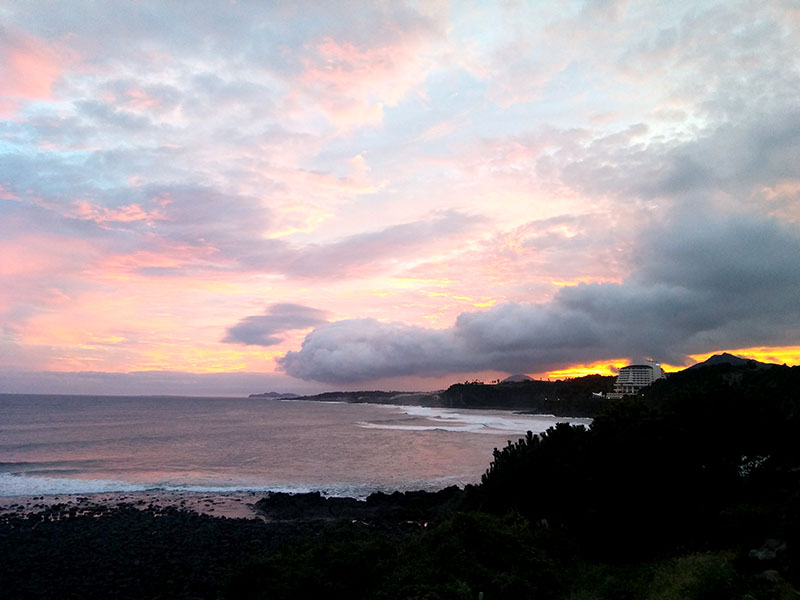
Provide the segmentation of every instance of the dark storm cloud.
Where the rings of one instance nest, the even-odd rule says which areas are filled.
[[[585,193],[623,195],[629,199],[674,200],[715,191],[721,191],[743,199],[760,194],[763,188],[794,178],[800,157],[800,114],[794,105],[763,108],[754,107],[739,115],[735,121],[699,129],[696,139],[686,140],[652,137],[648,144],[642,144],[636,127],[588,142],[574,132],[558,132],[557,139],[562,148],[562,158],[543,157],[535,164],[538,173],[546,178],[556,168],[564,180]],[[521,144],[534,147],[542,140],[533,135],[519,140]]]
[[[622,283],[600,283],[563,287],[548,304],[505,303],[483,312],[461,313],[452,329],[434,330],[372,320],[341,321],[320,326],[307,336],[300,351],[287,353],[278,363],[288,374],[308,380],[342,383],[410,374],[428,376],[484,370],[538,372],[574,363],[595,361],[618,357],[652,356],[670,364],[686,363],[687,354],[748,345],[785,345],[796,343],[800,328],[800,232],[769,217],[739,213],[723,215],[707,210],[685,208],[641,234],[631,273]]]
[[[765,185],[772,185],[786,178],[794,177],[800,156],[800,113],[794,108],[772,112],[755,111],[732,124],[720,126],[694,142],[684,144],[665,153],[661,160],[660,172],[651,183],[642,182],[639,187],[646,193],[660,195],[677,195],[689,192],[700,192],[712,188],[722,189],[732,193],[751,189],[756,191]]]
[[[451,337],[446,333],[400,323],[383,323],[373,319],[360,319],[335,322],[317,328],[305,338],[301,352],[290,352],[279,360],[279,364],[289,375],[303,379],[337,383],[375,379],[382,376],[443,374],[462,369],[454,368]]]
[[[264,314],[246,317],[234,326],[228,329],[227,335],[223,338],[223,342],[265,346],[279,344],[282,340],[280,334],[293,330],[304,329],[325,323],[327,319],[324,311],[300,305],[288,303],[273,304]]]

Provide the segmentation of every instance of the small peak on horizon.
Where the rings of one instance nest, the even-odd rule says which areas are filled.
[[[751,359],[741,357],[727,352],[724,352],[720,354],[715,354],[706,359],[706,360],[687,367],[687,369],[692,369],[723,364],[727,364],[735,366],[741,366],[750,364],[759,367],[764,367],[771,366],[773,363],[765,363]]]
[[[534,379],[524,374],[512,374],[506,378],[501,381],[501,383],[514,383],[528,381],[532,381]]]

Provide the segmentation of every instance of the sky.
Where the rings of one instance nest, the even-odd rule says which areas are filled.
[[[311,393],[335,389],[433,390],[464,380],[491,380],[515,373],[551,378],[613,372],[621,366],[650,357],[675,370],[723,350],[775,363],[800,364],[800,5],[794,0],[400,2],[7,0],[0,4],[0,392],[233,395],[271,391]]]

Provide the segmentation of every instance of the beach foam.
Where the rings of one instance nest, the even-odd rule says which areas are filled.
[[[359,422],[358,426],[364,428],[415,431],[439,431],[501,435],[514,434],[520,435],[529,430],[535,433],[541,433],[558,422],[565,421],[575,424],[589,424],[592,419],[559,418],[549,415],[520,415],[509,416],[508,411],[476,411],[462,412],[454,409],[413,406],[398,407],[408,418],[406,423],[401,419],[377,422]]]

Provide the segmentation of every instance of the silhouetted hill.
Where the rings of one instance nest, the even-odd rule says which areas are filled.
[[[751,359],[747,359],[733,355],[726,352],[725,353],[713,355],[704,361],[688,367],[687,370],[696,369],[719,365],[730,365],[736,367],[767,368],[775,365],[768,363],[764,363]]]
[[[524,374],[513,374],[502,380],[500,383],[513,383],[527,381],[531,381],[534,379]]]
[[[416,393],[372,390],[374,391],[337,391],[325,392],[313,395],[296,397],[295,399],[307,401],[338,402],[361,403],[409,405],[435,405],[436,394]],[[428,404],[423,400],[428,397],[431,397],[434,404]]]
[[[607,401],[592,396],[592,392],[607,392],[613,390],[614,376],[590,375],[577,378],[554,381],[533,380],[514,382],[505,382],[498,385],[487,385],[479,383],[466,383],[453,385],[441,394],[442,405],[455,408],[500,408],[560,416],[579,416],[590,417],[598,415]]]
[[[569,531],[599,553],[641,558],[645,549],[656,552],[690,547],[701,550],[711,547],[756,548],[767,538],[800,540],[800,400],[800,367],[774,366],[762,369],[723,363],[700,369],[688,369],[653,384],[644,395],[614,403],[587,428],[560,424],[540,436],[531,435],[494,453],[494,460],[474,498],[475,505],[498,512],[515,511],[535,522],[543,521]],[[787,552],[785,572],[799,578],[797,554],[790,561]]]
[[[572,379],[553,381],[530,380],[504,382],[500,384],[485,384],[477,381],[451,385],[447,390],[438,392],[352,391],[346,392],[338,391],[294,398],[309,401],[364,403],[406,405],[452,408],[517,410],[533,413],[575,417],[592,417],[598,414],[608,401],[592,396],[592,392],[607,392],[612,390],[615,378],[611,376],[591,375]]]
[[[535,598],[539,600],[655,598],[679,598],[683,600],[797,598],[800,584],[800,444],[800,367],[777,366],[765,369],[722,363],[678,373],[647,388],[642,395],[603,403],[605,410],[589,427],[563,423],[494,451],[492,462],[479,485],[440,492],[442,505],[434,494],[381,495],[378,502],[323,498],[320,494],[274,495],[258,503],[268,518],[342,520],[340,524],[278,552],[259,556],[235,580],[230,597],[275,600],[301,597],[398,598]],[[440,399],[471,406],[513,401],[527,406],[554,391],[562,401],[579,402],[600,384],[614,379],[593,377],[561,382],[523,382],[503,385],[459,384],[440,394]]]

